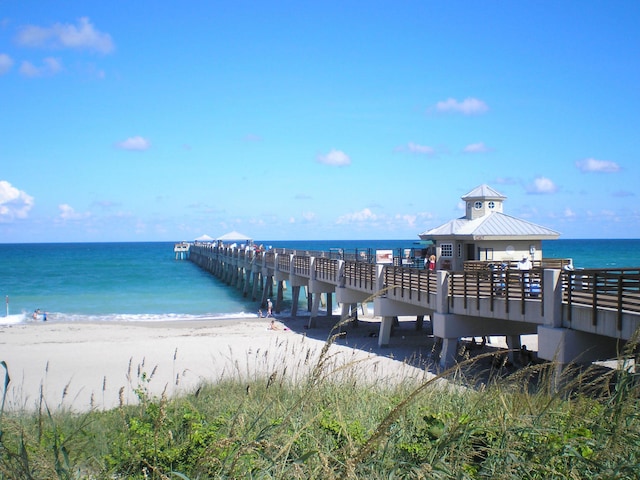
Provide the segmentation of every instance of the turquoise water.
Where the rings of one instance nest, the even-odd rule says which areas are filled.
[[[243,297],[237,289],[226,285],[188,261],[174,260],[173,243],[154,242],[144,243],[0,244],[0,295],[8,299],[8,317],[5,309],[0,310],[0,324],[30,321],[35,308],[48,312],[48,321],[145,321],[171,319],[194,319],[240,317],[254,317],[258,308],[257,303]],[[640,266],[640,240],[559,240],[543,242],[544,257],[572,258],[577,268],[616,268]],[[285,247],[309,250],[327,250],[340,247],[347,252],[357,249],[389,249],[422,248],[415,240],[377,240],[373,241],[298,241],[258,242],[271,247]]]

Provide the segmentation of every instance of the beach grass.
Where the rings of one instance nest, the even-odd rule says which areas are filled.
[[[79,413],[64,408],[64,401],[52,409],[42,400],[37,411],[8,411],[0,410],[0,479],[234,479],[239,478],[290,479],[388,479],[392,478],[527,479],[637,478],[640,470],[640,426],[639,381],[631,369],[567,368],[560,377],[554,363],[536,363],[505,377],[494,376],[490,382],[475,381],[467,376],[483,357],[472,358],[434,377],[414,375],[393,379],[372,375],[364,378],[356,366],[361,360],[339,361],[330,353],[335,334],[320,351],[295,351],[284,341],[274,350],[253,352],[214,381],[203,383],[184,396],[154,395],[149,387],[154,381],[154,366],[131,363],[127,375],[138,402],[128,404],[123,400],[117,408]],[[282,361],[284,356],[296,355],[299,360],[294,369]],[[4,392],[10,381],[5,362]],[[620,358],[627,358],[635,349],[632,345]]]

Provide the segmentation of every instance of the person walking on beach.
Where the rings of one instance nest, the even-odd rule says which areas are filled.
[[[272,312],[273,305],[270,299],[267,299],[267,312],[266,317],[273,317]]]

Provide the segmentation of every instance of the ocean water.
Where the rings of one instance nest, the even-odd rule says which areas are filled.
[[[239,290],[222,282],[188,261],[175,259],[173,243],[161,242],[144,243],[4,244],[0,244],[0,294],[5,300],[5,308],[0,311],[0,325],[33,321],[33,314],[36,309],[47,312],[47,321],[155,321],[168,319],[181,320],[240,317],[255,317],[259,306],[249,298],[244,298]],[[556,240],[543,243],[544,257],[572,258],[577,268],[619,268],[640,266],[640,240]],[[339,248],[351,252],[357,249],[393,249],[398,252],[407,248],[422,248],[415,240],[374,240],[370,241],[260,241],[266,246],[316,250]],[[306,308],[305,300],[301,294],[300,312]],[[285,314],[290,303],[285,294]],[[34,321],[42,321],[41,314]]]

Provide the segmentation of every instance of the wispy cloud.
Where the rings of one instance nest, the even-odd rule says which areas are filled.
[[[359,211],[346,214],[339,217],[336,221],[337,224],[347,224],[360,223],[370,221],[374,221],[378,219],[377,215],[372,212],[369,208],[365,208]]]
[[[504,185],[516,185],[519,183],[517,179],[512,177],[498,177],[493,181],[497,184]]]
[[[395,151],[400,152],[406,152],[414,154],[429,155],[435,155],[436,151],[433,147],[425,145],[421,145],[410,141],[407,145],[402,145],[395,148]]]
[[[41,66],[37,66],[27,61],[23,61],[20,67],[20,74],[26,77],[30,77],[31,78],[54,75],[63,70],[62,63],[57,59],[52,57],[48,57],[43,60],[43,64]]]
[[[138,151],[144,151],[150,148],[151,144],[150,141],[140,136],[134,136],[136,137],[131,137],[123,141],[117,143],[116,146],[121,149],[125,150]]]
[[[323,155],[323,154],[317,156],[317,161],[322,164],[333,166],[346,166],[351,164],[351,159],[347,154],[342,151],[333,149],[328,153]]]
[[[443,101],[437,102],[434,108],[438,113],[458,113],[466,115],[474,115],[486,113],[489,109],[488,105],[484,101],[471,97],[470,97],[460,101],[453,98],[449,98]]]
[[[550,179],[546,177],[538,177],[534,179],[532,184],[527,187],[527,193],[532,194],[548,194],[555,193],[558,189],[554,182]]]
[[[491,149],[482,142],[477,142],[479,143],[473,143],[468,145],[463,149],[463,153],[468,153],[472,154],[479,153],[486,153],[491,151]]]
[[[59,214],[58,219],[64,221],[68,221],[79,220],[87,218],[91,216],[90,212],[80,213],[76,212],[74,208],[67,204],[60,204],[58,207],[60,213]]]
[[[311,222],[315,220],[316,219],[316,215],[315,212],[303,212],[302,215],[302,219],[306,222]]]
[[[588,159],[579,160],[575,162],[576,167],[583,173],[591,172],[606,173],[614,173],[620,171],[620,166],[616,162],[604,160],[600,160],[593,158],[586,158]]]
[[[7,73],[13,67],[14,61],[9,55],[5,54],[0,54],[0,75],[3,75]]]
[[[416,221],[418,217],[417,215],[413,214],[396,214],[394,218],[402,224],[404,224],[409,227],[414,228],[416,227]]]
[[[26,218],[34,203],[34,198],[25,192],[15,188],[12,184],[4,180],[0,180],[0,222],[10,222],[17,218]]]
[[[49,48],[58,49],[65,48],[94,51],[99,53],[106,54],[111,53],[115,48],[114,42],[109,34],[98,31],[93,25],[87,17],[83,17],[78,20],[77,25],[57,23],[49,27],[43,27],[32,25],[25,26],[20,29],[16,38],[18,44],[25,47]]]

